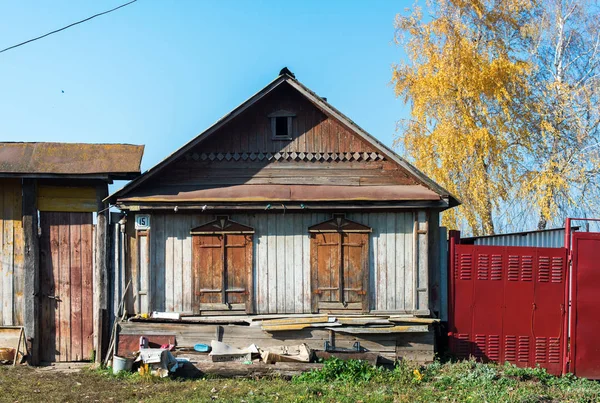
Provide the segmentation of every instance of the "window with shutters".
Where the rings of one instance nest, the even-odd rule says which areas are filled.
[[[218,311],[244,311],[248,313],[253,313],[252,278],[252,248],[254,229],[230,220],[226,216],[222,216],[213,221],[192,230],[193,288],[194,298],[193,303],[195,312],[208,314]]]
[[[350,311],[365,312],[369,310],[369,295],[368,291],[369,283],[369,235],[371,228],[347,219],[342,215],[335,215],[334,218],[309,228],[310,237],[312,304],[312,311],[316,313],[322,311],[330,312],[341,311]]]

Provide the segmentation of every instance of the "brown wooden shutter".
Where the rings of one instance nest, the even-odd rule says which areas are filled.
[[[244,311],[248,313],[253,312],[253,284],[252,280],[253,272],[252,246],[253,242],[252,228],[224,219],[218,218],[217,220],[192,230],[193,246],[193,267],[194,311],[201,313],[208,311],[214,313],[221,311]]]
[[[368,245],[370,228],[341,217],[335,217],[333,219],[309,228],[311,235],[311,266],[312,312],[327,311],[331,312],[342,310],[368,311],[369,260]]]

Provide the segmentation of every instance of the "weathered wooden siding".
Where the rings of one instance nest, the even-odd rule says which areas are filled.
[[[22,199],[21,180],[0,179],[0,309],[0,325],[23,325],[24,267],[24,244],[22,218]]]
[[[412,185],[420,183],[416,178],[335,119],[326,115],[291,87],[286,85],[278,88],[220,129],[200,144],[130,195],[170,194],[205,187],[246,184],[272,185],[285,184],[366,186],[381,185]],[[273,140],[268,115],[278,110],[285,110],[295,113],[291,140]]]
[[[40,298],[41,360],[50,362],[57,361],[78,361],[91,359],[93,344],[93,219],[92,213],[40,212],[40,225],[42,236],[40,240]]]
[[[248,153],[255,152],[283,152],[287,151],[308,152],[346,152],[350,151],[369,152],[376,151],[370,144],[353,134],[336,120],[331,119],[289,85],[282,85],[246,110],[204,143],[199,149],[203,152],[222,152],[226,150],[230,152]],[[292,140],[273,140],[272,135],[271,122],[267,115],[280,110],[285,110],[295,114],[293,121]]]
[[[369,306],[371,311],[410,313],[428,313],[428,270],[427,215],[410,212],[388,212],[384,213],[353,213],[346,215],[349,219],[371,227],[369,251]],[[308,227],[331,218],[329,213],[273,213],[233,214],[230,219],[255,228],[253,251],[255,308],[257,313],[309,313],[311,309],[310,270],[310,245]],[[149,273],[140,276],[140,266],[137,262],[137,240],[128,244],[131,267],[123,270],[131,272],[134,288],[129,302],[130,312],[142,312],[139,302],[140,280],[146,276],[151,279],[150,291],[151,309],[158,311],[192,312],[192,244],[191,229],[214,219],[212,215],[170,213],[152,213],[149,235]],[[135,218],[131,215],[128,222],[129,231],[133,230],[131,223]]]

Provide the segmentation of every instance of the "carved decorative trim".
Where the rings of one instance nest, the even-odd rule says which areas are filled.
[[[374,152],[357,152],[323,153],[301,152],[287,152],[265,153],[258,153],[252,152],[250,153],[187,153],[185,156],[186,160],[203,161],[266,161],[305,161],[309,162],[348,161],[382,161],[386,159],[382,154]]]

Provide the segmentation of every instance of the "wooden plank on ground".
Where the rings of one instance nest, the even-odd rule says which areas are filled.
[[[336,332],[354,334],[377,334],[400,333],[409,333],[428,332],[429,330],[428,326],[394,326],[390,327],[332,327],[327,330],[332,330]]]
[[[289,325],[300,324],[323,323],[333,322],[335,319],[334,317],[324,316],[315,316],[313,317],[299,317],[279,319],[267,319],[263,320],[263,326]]]
[[[433,318],[408,317],[394,316],[393,315],[389,317],[389,321],[393,322],[406,323],[413,323],[428,324],[439,323],[441,319]]]

